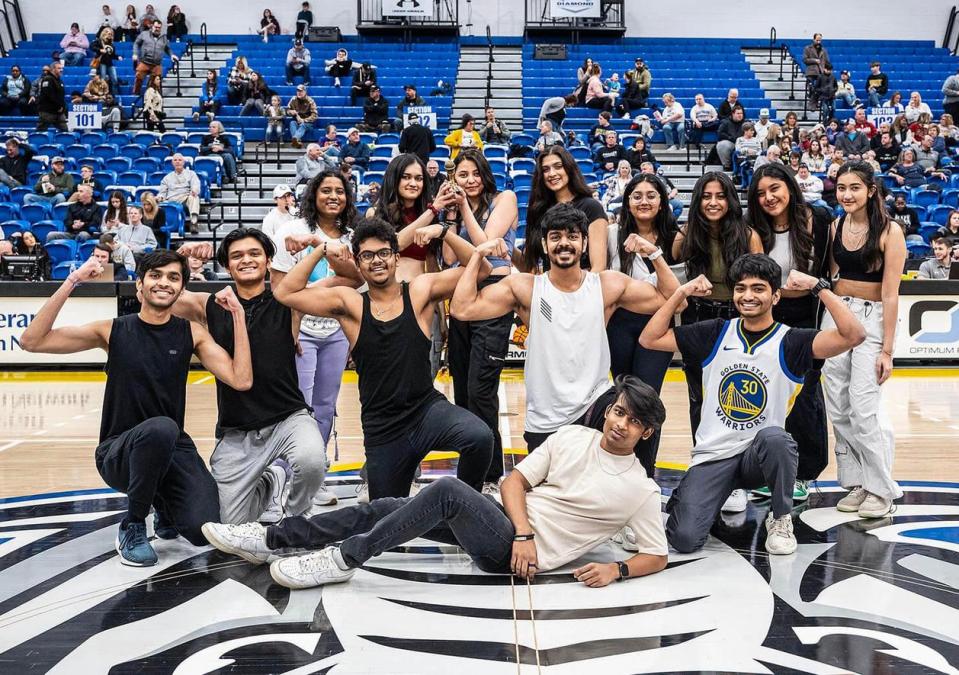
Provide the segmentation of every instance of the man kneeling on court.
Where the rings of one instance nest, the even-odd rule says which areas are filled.
[[[572,424],[559,430],[536,452],[525,458],[501,485],[502,505],[456,478],[442,477],[410,498],[384,498],[309,518],[291,517],[269,528],[255,522],[239,525],[208,523],[202,529],[209,542],[224,552],[235,554],[257,565],[266,562],[277,548],[322,549],[301,556],[277,558],[269,568],[276,583],[294,589],[345,581],[369,559],[419,536],[462,547],[481,570],[493,573],[510,573],[529,578],[538,572],[555,569],[587,554],[628,525],[636,534],[638,552],[626,561],[588,564],[573,571],[574,577],[591,587],[663,570],[667,560],[667,547],[661,514],[660,491],[632,453],[636,442],[653,434],[665,420],[664,406],[655,391],[633,376],[624,376],[616,381],[616,400],[607,409],[603,432]]]
[[[667,537],[671,546],[684,554],[702,548],[725,500],[734,489],[770,488],[772,505],[766,521],[766,550],[772,554],[792,554],[797,546],[791,519],[792,495],[798,460],[796,443],[783,426],[814,359],[830,359],[858,345],[865,339],[865,330],[841,299],[829,290],[829,282],[792,270],[783,288],[809,291],[821,301],[836,323],[836,330],[792,329],[772,320],[772,308],[780,299],[781,268],[772,258],[761,254],[748,254],[738,258],[728,270],[733,289],[733,301],[740,318],[731,321],[715,319],[669,328],[677,308],[691,296],[708,297],[712,286],[703,274],[680,287],[647,324],[639,340],[645,348],[672,352],[681,351],[684,359],[703,363],[703,418],[696,434],[690,466],[668,501]]]

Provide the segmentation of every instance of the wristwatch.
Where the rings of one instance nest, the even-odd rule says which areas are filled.
[[[831,288],[831,284],[828,280],[824,278],[820,278],[818,282],[810,291],[810,292],[814,297],[818,297],[821,291]]]
[[[616,563],[618,567],[620,576],[616,581],[622,581],[629,578],[629,569],[627,563],[624,561],[617,561]]]
[[[657,247],[654,252],[650,254],[647,258],[650,262],[653,262],[659,258],[663,256],[663,251],[661,248]]]
[[[443,241],[447,234],[454,224],[448,221],[442,224],[442,230],[441,234],[437,238],[437,240]]]

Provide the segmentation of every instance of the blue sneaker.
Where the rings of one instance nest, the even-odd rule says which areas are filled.
[[[154,530],[157,537],[161,539],[168,540],[176,539],[178,536],[178,532],[175,527],[167,522],[165,518],[161,516],[159,510],[154,510]]]
[[[117,537],[115,547],[124,565],[141,567],[152,566],[158,564],[158,558],[147,537],[145,523],[130,523],[124,528],[121,522]]]

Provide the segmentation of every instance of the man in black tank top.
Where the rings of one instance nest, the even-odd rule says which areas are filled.
[[[326,467],[323,437],[298,386],[291,309],[277,302],[264,283],[269,263],[275,252],[273,241],[259,229],[237,228],[227,235],[217,252],[219,263],[231,273],[244,311],[251,348],[254,385],[249,391],[239,392],[217,381],[218,418],[215,432],[217,443],[211,459],[211,471],[219,490],[220,518],[224,523],[277,522],[285,512],[298,516],[307,512],[322,488]],[[173,314],[206,325],[215,341],[230,354],[234,348],[233,326],[229,313],[217,305],[213,294],[184,291],[173,308]],[[179,253],[205,260],[213,256],[212,244],[198,242],[181,245]],[[335,497],[323,490],[322,504],[336,503]],[[289,481],[289,493],[284,504],[284,490]]]
[[[359,270],[370,291],[362,293],[344,286],[329,287],[322,282],[306,288],[310,273],[321,259],[348,260],[351,252],[344,246],[331,243],[315,249],[292,269],[274,291],[276,299],[302,313],[337,318],[350,343],[357,371],[370,499],[407,496],[419,463],[432,450],[450,450],[460,453],[456,476],[480,491],[492,457],[492,433],[487,425],[472,413],[451,403],[434,388],[430,368],[430,329],[435,303],[450,298],[464,267],[419,275],[411,283],[396,281],[397,252],[412,244],[425,246],[434,239],[445,241],[464,265],[472,255],[473,247],[446,225],[429,225],[410,233],[406,227],[398,236],[391,226],[379,218],[370,218],[355,225],[352,246]],[[302,237],[288,237],[285,244],[292,253],[304,250],[309,243]],[[482,277],[488,276],[491,267],[486,262]]]
[[[137,566],[157,565],[157,555],[147,538],[146,519],[152,506],[157,509],[154,523],[157,537],[170,540],[179,534],[195,545],[205,545],[201,524],[220,515],[216,486],[190,437],[184,432],[185,390],[192,353],[218,379],[239,390],[251,388],[253,375],[243,309],[229,287],[217,294],[216,302],[231,313],[236,339],[233,357],[216,344],[203,326],[172,316],[172,309],[189,275],[188,260],[175,252],[160,249],[143,257],[138,268],[137,290],[143,301],[139,314],[74,326],[53,329],[57,316],[76,285],[97,278],[104,269],[94,257],[71,275],[43,306],[22,336],[22,347],[30,352],[73,353],[101,347],[108,353],[106,382],[99,444],[95,453],[97,469],[107,485],[128,495],[128,510],[119,527],[116,545],[122,564]]]

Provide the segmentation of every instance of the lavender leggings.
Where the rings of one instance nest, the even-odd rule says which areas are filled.
[[[301,332],[298,336],[302,354],[296,357],[296,365],[298,376],[298,385],[306,401],[314,410],[314,415],[324,442],[324,449],[330,438],[337,399],[341,384],[342,375],[347,363],[349,343],[342,330],[338,330],[326,338],[317,338]]]

